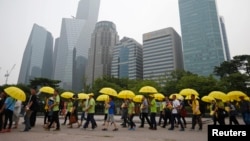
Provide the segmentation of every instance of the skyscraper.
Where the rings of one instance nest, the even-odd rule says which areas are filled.
[[[75,54],[76,48],[76,43],[79,39],[81,29],[82,29],[85,22],[84,20],[76,19],[63,18],[62,21],[61,32],[59,40],[58,38],[58,43],[56,44],[55,49],[54,56],[56,56],[55,70],[54,77],[55,80],[61,80],[60,86],[65,89],[72,90],[73,76],[74,75],[76,70],[75,66],[76,58],[76,52]]]
[[[83,87],[84,76],[86,69],[88,54],[88,49],[90,48],[91,36],[98,18],[99,8],[100,4],[100,0],[80,0],[78,6],[76,16],[72,19],[63,19],[62,24],[61,33],[58,45],[58,53],[56,61],[55,75],[54,78],[62,81],[61,87],[65,89],[69,89],[73,90],[77,92],[82,91]],[[63,57],[61,54],[67,55]]]
[[[143,34],[143,79],[145,80],[150,79],[148,80],[153,80],[159,83],[160,84],[165,83],[161,80],[165,80],[168,74],[175,70],[183,70],[183,62],[182,53],[181,38],[180,36],[173,28],[169,27],[170,28],[166,28],[151,32]]]
[[[36,77],[41,77],[49,79],[52,79],[53,69],[53,60],[52,56],[53,52],[53,38],[51,33],[49,32],[44,28],[36,24],[34,24],[27,44],[24,52],[21,66],[18,81],[18,83],[29,84],[30,80],[35,78]]]
[[[220,26],[219,17],[217,12],[216,1],[214,0],[179,0],[179,7],[181,26],[182,39],[184,59],[184,69],[193,73],[200,75],[208,76],[208,75],[212,74],[215,66],[219,66],[223,61],[226,61],[225,49],[224,47],[223,38]]]
[[[231,59],[231,57],[229,48],[228,41],[227,37],[225,24],[224,19],[221,15],[220,20],[221,28],[223,39],[223,41],[225,49],[226,61],[232,60]]]
[[[94,81],[98,78],[102,78],[104,76],[111,76],[111,66],[113,49],[116,44],[119,40],[119,37],[117,33],[115,24],[111,22],[107,21],[101,21],[96,24],[96,25],[95,29],[92,35],[91,44],[91,46],[89,50],[88,62],[88,66],[86,72],[86,84],[91,85],[92,85]]]
[[[137,79],[142,79],[143,77],[143,69],[142,50],[142,45],[133,39],[132,38],[124,37],[125,38],[121,39],[119,43],[114,47],[113,51],[113,55],[111,71],[111,75],[116,78],[120,78]]]

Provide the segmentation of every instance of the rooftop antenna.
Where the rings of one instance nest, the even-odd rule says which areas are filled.
[[[7,84],[8,78],[10,75],[16,64],[14,64],[9,72],[8,69],[5,75],[6,79],[5,83]]]

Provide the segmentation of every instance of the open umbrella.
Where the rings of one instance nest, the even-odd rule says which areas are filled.
[[[89,95],[85,93],[78,93],[78,99],[89,99]]]
[[[45,86],[39,89],[40,94],[41,93],[52,94],[54,94],[54,88],[47,86]]]
[[[4,92],[11,97],[17,100],[25,101],[26,100],[26,96],[24,92],[24,91],[17,87],[11,86],[9,87],[4,89]]]
[[[193,94],[197,96],[200,94],[194,89],[188,88],[184,88],[186,89],[183,89],[178,93],[183,96],[187,96]]]
[[[119,92],[117,97],[120,98],[125,99],[129,98],[133,98],[135,95],[133,91],[129,90],[123,90]]]
[[[96,98],[96,101],[108,101],[109,100],[109,96],[104,94],[100,95]]]
[[[117,97],[118,94],[117,94],[116,90],[112,89],[114,88],[107,87],[102,88],[99,92],[100,92],[100,93],[108,95]]]
[[[180,100],[184,100],[184,97],[181,95],[177,93],[173,93],[175,94],[171,94],[169,97],[169,99],[172,99],[173,95],[176,95],[176,98]]]
[[[134,96],[132,100],[135,102],[141,103],[144,96],[142,95],[136,95],[135,98]]]
[[[139,92],[141,93],[145,93],[150,94],[158,93],[157,89],[151,86],[142,86],[144,87],[140,88]]]
[[[61,95],[62,98],[64,98],[68,99],[73,97],[74,93],[72,92],[71,92],[65,91],[67,92],[63,92]]]
[[[215,100],[213,97],[209,96],[204,96],[200,99],[204,102],[210,103],[214,100]]]
[[[240,98],[239,97],[243,96],[244,98],[249,96],[246,95],[246,94],[241,91],[231,91],[227,93],[227,95],[229,99],[229,100],[233,100],[240,101]]]
[[[161,101],[165,99],[165,96],[161,93],[156,93],[151,95],[149,95],[155,98],[157,100]]]
[[[219,91],[213,91],[209,93],[208,96],[210,96],[216,99],[220,99],[220,100],[224,101],[224,102],[229,100],[227,95],[223,92]]]
[[[191,100],[191,95],[187,95],[185,98],[185,100]],[[195,95],[195,99],[199,99],[199,97]]]

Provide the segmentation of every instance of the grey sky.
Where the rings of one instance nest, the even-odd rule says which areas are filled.
[[[27,43],[33,24],[36,23],[51,32],[54,38],[58,37],[60,33],[61,23],[62,18],[71,18],[71,16],[75,16],[79,0],[0,0],[0,15],[1,19],[0,26],[0,85],[5,84],[6,77],[4,76],[8,70],[9,72],[13,65],[16,64],[8,79],[8,84],[16,84],[20,69],[23,53]],[[167,27],[173,27],[181,36],[178,5],[178,0],[101,0],[99,15],[99,21],[104,20],[112,21],[116,25],[118,34],[121,38],[125,36],[133,38],[142,44],[142,34]],[[225,21],[231,56],[246,54],[250,55],[250,25],[250,0],[217,0],[217,4],[219,15],[223,16]]]

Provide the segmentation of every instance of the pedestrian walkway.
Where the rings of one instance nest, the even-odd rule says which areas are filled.
[[[198,124],[196,130],[190,131],[191,124],[191,118],[187,118],[188,123],[187,127],[184,132],[176,128],[172,131],[168,131],[168,126],[165,128],[158,127],[157,130],[149,130],[147,124],[146,124],[144,128],[136,128],[135,130],[128,130],[128,128],[122,128],[120,125],[118,131],[112,131],[113,125],[109,127],[108,131],[102,131],[102,127],[104,115],[96,115],[95,118],[97,122],[98,127],[93,131],[89,130],[84,130],[81,128],[77,128],[77,124],[73,125],[73,128],[69,128],[65,125],[61,125],[61,131],[45,131],[43,127],[43,117],[37,117],[36,126],[28,132],[19,132],[24,129],[24,125],[21,124],[18,129],[14,129],[9,133],[0,133],[0,139],[4,141],[26,141],[30,140],[39,141],[53,141],[57,140],[62,141],[67,141],[71,140],[76,141],[80,141],[84,140],[89,141],[99,141],[97,140],[106,141],[163,141],[188,141],[186,140],[195,141],[207,141],[207,126],[213,122],[208,118],[203,118],[203,130],[201,131],[198,130]],[[134,120],[137,126],[139,126],[140,120],[138,116],[135,116]],[[115,117],[118,126],[122,121],[119,115]],[[61,116],[60,121],[62,123],[64,119]],[[21,118],[19,123],[23,122],[23,118]],[[242,124],[242,120],[238,120],[241,122]]]

